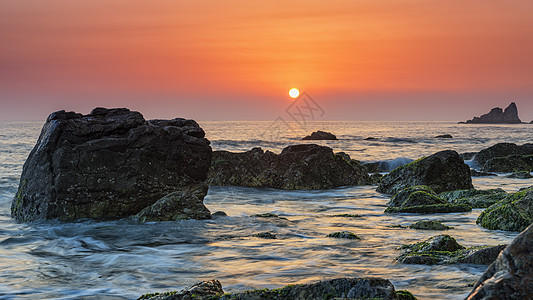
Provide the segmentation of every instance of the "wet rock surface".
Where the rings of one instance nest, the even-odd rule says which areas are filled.
[[[399,167],[389,173],[382,178],[378,186],[377,191],[383,193],[393,195],[403,189],[409,187],[420,185],[426,185],[430,187],[437,193],[454,190],[473,188],[470,173],[470,169],[464,162],[457,152],[450,150],[445,150],[420,159]]]
[[[211,158],[211,149],[202,129],[195,121],[182,119],[146,121],[141,114],[124,108],[116,109],[97,108],[87,115],[62,111],[55,112],[48,117],[37,143],[25,162],[17,194],[12,201],[11,214],[17,221],[36,221],[46,219],[74,220],[83,218],[116,219],[134,215],[170,193],[184,191],[203,182],[206,178]],[[196,200],[195,206],[203,211],[207,211],[200,200],[205,194]]]
[[[438,196],[446,200],[452,204],[460,205],[461,204],[469,205],[473,208],[486,208],[494,204],[508,196],[509,194],[502,189],[498,188],[499,189],[479,190],[473,189],[463,190],[459,190],[447,192],[440,193]]]
[[[488,208],[480,214],[476,221],[476,223],[485,228],[493,230],[521,231],[533,223],[533,189],[532,187],[510,194],[503,199]]]
[[[289,285],[285,287],[277,289],[272,289],[254,290],[237,293],[224,294],[220,282],[215,280],[199,283],[180,292],[169,292],[158,294],[147,294],[140,297],[139,300],[172,300],[209,299],[213,300],[217,299],[256,300],[272,300],[276,299],[285,300],[312,300],[335,299],[372,299],[395,300],[409,300],[416,299],[412,294],[406,291],[396,291],[390,281],[381,278],[373,277],[367,278],[344,278],[328,280],[310,284],[303,284]]]
[[[357,161],[352,159],[345,153],[334,154],[332,148],[311,144],[287,146],[278,154],[258,148],[242,153],[235,153],[224,151],[213,151],[213,157],[208,179],[208,183],[212,185],[258,187],[263,187],[292,190],[303,189],[328,189],[343,186],[368,185],[372,183],[372,179],[368,175],[366,169]]]
[[[500,157],[496,157],[488,160],[483,166],[482,170],[486,172],[533,172],[533,155],[509,155],[511,156]]]
[[[445,199],[441,198],[435,193],[431,187],[423,185],[419,186],[415,186],[406,188],[400,191],[394,196],[391,199],[388,204],[390,206],[384,211],[387,213],[421,213],[426,214],[441,213],[462,212],[471,211],[471,207],[466,204],[450,204]]]
[[[533,144],[530,143],[522,145],[517,145],[513,143],[499,143],[487,148],[482,150],[477,153],[473,159],[478,165],[482,167],[491,159],[513,155],[533,155]]]
[[[500,254],[494,263],[491,264],[475,285],[471,293],[467,299],[471,300],[486,299],[533,299],[533,250],[533,226],[530,226],[517,236]]]

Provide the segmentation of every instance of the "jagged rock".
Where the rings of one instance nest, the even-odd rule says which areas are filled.
[[[464,162],[457,152],[450,150],[445,150],[423,158],[397,168],[382,178],[378,186],[377,191],[383,193],[392,195],[405,188],[420,185],[426,185],[430,187],[437,193],[453,190],[473,188],[470,173],[470,168]]]
[[[400,248],[405,251],[395,259],[401,263],[410,264],[423,264],[427,265],[467,263],[474,264],[489,265],[495,260],[506,245],[473,247],[471,248],[466,248],[458,243],[454,238],[448,235],[439,235],[430,238],[426,241],[408,245],[404,245]]]
[[[303,284],[289,285],[285,287],[277,289],[270,289],[254,290],[237,293],[223,294],[222,288],[218,281],[204,282],[197,284],[197,288],[202,288],[200,293],[191,292],[190,288],[180,292],[170,292],[159,294],[147,294],[142,296],[137,300],[188,300],[192,299],[205,300],[227,300],[231,299],[238,300],[312,300],[335,299],[371,299],[394,300],[404,299],[407,300],[414,299],[411,294],[404,291],[397,293],[389,280],[373,277],[366,278],[344,278],[328,280],[310,284]],[[203,288],[203,285],[208,285]]]
[[[533,155],[533,144],[529,143],[520,146],[513,143],[499,143],[487,148],[482,150],[475,155],[474,160],[479,166],[484,166],[486,162],[493,158],[510,156],[511,155]]]
[[[475,285],[467,300],[494,299],[508,300],[515,299],[533,299],[533,250],[533,226],[529,226],[512,241],[510,245],[503,250],[498,257],[488,268]]]
[[[452,139],[453,137],[453,136],[449,134],[444,134],[442,135],[438,135],[434,137],[437,138]]]
[[[528,179],[533,178],[533,177],[529,171],[520,171],[522,172],[518,172],[505,176],[507,178],[524,179]]]
[[[479,152],[468,152],[464,153],[461,153],[459,154],[463,160],[470,160],[474,158],[474,156]]]
[[[422,185],[423,186],[416,186],[405,188],[392,197],[388,204],[390,206],[384,211],[387,213],[421,213],[426,214],[441,213],[464,212],[471,211],[471,207],[467,205],[454,205],[450,204],[445,200],[437,196],[435,192],[430,187]]]
[[[317,132],[313,132],[310,136],[303,137],[302,140],[337,140],[337,137],[333,134],[328,132],[322,131],[315,131]]]
[[[522,231],[533,222],[533,188],[529,188],[509,195],[500,201],[488,208],[479,215],[476,221],[476,223],[487,229],[495,230],[518,231]]]
[[[255,187],[263,187],[292,190],[299,189],[328,189],[343,186],[366,185],[371,184],[372,180],[368,175],[366,169],[357,161],[349,158],[348,154],[342,153],[334,154],[332,148],[311,144],[287,146],[279,155],[269,151],[264,151],[259,147],[243,153],[233,153],[225,151],[214,151],[208,182],[213,185],[223,185]]]
[[[499,107],[494,108],[487,114],[485,114],[480,117],[475,117],[471,120],[466,121],[467,124],[515,124],[522,123],[518,116],[518,112],[516,104],[513,101],[504,111]]]
[[[483,171],[488,172],[529,172],[533,171],[533,155],[509,155],[511,156],[499,157],[493,158],[487,161],[483,166]]]
[[[447,192],[440,193],[438,196],[444,199],[453,204],[465,204],[470,206],[473,208],[486,208],[494,204],[508,196],[509,194],[502,189],[498,188],[499,189],[479,190],[473,189],[463,190],[459,190]]]
[[[211,148],[208,140],[204,138],[204,132],[195,121],[182,119],[146,121],[140,113],[124,109],[111,109],[97,108],[87,115],[62,111],[55,112],[48,117],[37,143],[25,162],[17,194],[12,201],[11,214],[17,221],[34,221],[46,219],[74,220],[84,218],[115,219],[134,215],[170,193],[186,191],[206,180],[211,158]],[[193,205],[203,212],[208,212],[201,202],[204,195],[200,196]]]

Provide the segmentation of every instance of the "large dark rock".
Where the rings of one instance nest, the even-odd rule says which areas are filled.
[[[475,155],[474,160],[478,165],[483,167],[489,160],[500,157],[504,157],[512,155],[533,155],[533,144],[529,143],[520,146],[513,143],[499,143],[492,146],[481,151]]]
[[[518,112],[516,104],[513,101],[504,111],[499,107],[493,108],[489,113],[485,114],[480,117],[475,117],[471,120],[466,121],[467,124],[515,124],[522,123],[518,116]]]
[[[287,146],[279,155],[269,151],[264,151],[259,147],[243,153],[233,153],[225,151],[214,151],[208,180],[209,184],[215,185],[234,186],[263,187],[292,190],[297,189],[328,189],[343,186],[350,186],[371,184],[372,180],[368,175],[365,168],[357,161],[350,159],[348,155],[343,153],[334,154],[331,148],[312,144]]]
[[[451,203],[456,205],[465,204],[470,206],[473,208],[486,208],[494,204],[508,196],[508,194],[503,189],[497,188],[499,189],[479,190],[474,189],[464,190],[459,190],[440,193],[438,196],[446,200]]]
[[[499,157],[493,158],[488,160],[483,166],[483,171],[488,172],[529,172],[533,171],[533,155],[509,155],[511,156]]]
[[[420,185],[426,185],[430,187],[437,193],[460,189],[468,189],[473,188],[470,173],[470,168],[464,162],[457,152],[450,150],[445,150],[423,158],[397,168],[382,178],[376,191],[383,193],[392,195],[405,188]]]
[[[17,194],[13,200],[11,211],[12,217],[19,221],[32,221],[48,219],[73,220],[83,218],[114,219],[135,215],[168,194],[189,191],[206,179],[211,159],[211,148],[208,140],[204,138],[204,132],[195,121],[182,119],[146,121],[141,114],[124,108],[118,109],[97,108],[87,115],[62,111],[51,114],[46,121],[38,141],[24,165]],[[196,203],[187,203],[188,207],[196,207],[202,211],[202,218],[209,216],[201,200],[208,189],[204,189],[199,193],[194,191]],[[196,212],[190,212],[189,217],[195,217]]]
[[[398,192],[388,203],[389,207],[384,211],[387,213],[420,213],[424,214],[443,213],[466,212],[473,210],[468,204],[461,204],[457,205],[448,203],[445,199],[438,197],[434,191],[429,186],[412,186],[404,189]]]
[[[533,226],[530,226],[517,236],[500,254],[496,260],[488,268],[475,285],[472,292],[467,299],[471,300],[492,299],[510,300],[513,299],[533,299]]]
[[[254,290],[237,293],[223,294],[222,288],[219,282],[215,280],[213,281],[202,282],[179,292],[168,292],[143,295],[139,300],[190,300],[194,299],[227,300],[231,299],[240,300],[311,300],[334,299],[379,299],[386,300],[415,299],[412,294],[401,291],[396,292],[392,283],[388,280],[375,277],[367,278],[344,278],[328,280],[310,284],[296,284],[277,289],[270,289]]]
[[[528,226],[533,223],[533,188],[529,188],[510,195],[488,208],[479,215],[476,223],[487,229],[495,230],[518,231],[522,231]]]
[[[303,137],[302,140],[337,140],[337,137],[333,134],[329,132],[321,131],[315,131],[317,132],[313,132],[310,136]]]

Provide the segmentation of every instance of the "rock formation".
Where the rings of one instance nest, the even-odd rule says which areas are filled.
[[[419,186],[407,187],[396,194],[388,203],[389,207],[384,211],[387,213],[421,213],[425,214],[440,213],[463,212],[471,211],[472,209],[469,205],[463,204],[451,204],[436,195],[432,188],[423,185]]]
[[[142,296],[137,300],[188,300],[197,299],[224,300],[228,299],[243,300],[295,300],[350,299],[371,299],[394,300],[412,300],[416,299],[412,294],[407,291],[396,291],[390,281],[375,277],[369,277],[367,278],[342,278],[322,281],[311,284],[296,284],[277,289],[268,289],[254,290],[237,293],[230,293],[224,294],[220,282],[216,280],[202,282],[189,287],[179,292],[175,291],[171,292],[148,294]]]
[[[470,173],[470,168],[464,162],[457,152],[450,150],[445,150],[423,158],[402,166],[398,167],[382,178],[376,191],[383,193],[393,195],[405,188],[420,185],[426,185],[430,187],[437,193],[460,189],[468,189],[473,188]]]
[[[522,231],[528,226],[533,223],[533,188],[531,187],[509,195],[488,208],[479,215],[476,223],[487,229],[495,230],[518,231]]]
[[[474,286],[473,290],[467,299],[470,300],[493,299],[509,300],[513,299],[533,299],[533,250],[533,226],[530,226],[521,233],[501,252],[496,261],[492,263]]]
[[[471,120],[466,121],[467,124],[515,124],[522,123],[518,116],[518,112],[516,104],[513,101],[504,111],[499,107],[493,108],[489,113],[485,114],[480,117],[475,117]]]
[[[37,143],[24,165],[17,194],[12,201],[11,216],[18,221],[34,221],[46,219],[74,220],[83,218],[116,219],[134,215],[170,194],[174,200],[161,200],[166,207],[181,210],[172,216],[180,218],[208,218],[210,214],[201,201],[208,189],[201,187],[207,177],[212,151],[208,140],[204,138],[204,132],[195,121],[182,119],[146,121],[141,114],[124,108],[116,109],[95,108],[88,116],[72,112],[59,111],[51,114],[46,121]]]
[[[264,151],[259,147],[243,153],[234,153],[226,151],[213,151],[213,157],[209,174],[208,183],[214,185],[234,186],[263,187],[292,190],[297,189],[328,189],[343,186],[366,185],[372,182],[365,169],[358,161],[353,160],[345,153],[334,154],[332,148],[311,144],[287,146],[279,155],[269,151]]]
[[[533,155],[533,144],[529,143],[522,145],[517,145],[513,143],[499,143],[487,148],[482,150],[475,155],[473,159],[478,165],[482,167],[491,159],[500,157],[504,157],[512,155]]]
[[[303,137],[302,140],[337,140],[337,137],[333,134],[328,132],[320,131],[315,131],[317,132],[313,132],[310,136]]]

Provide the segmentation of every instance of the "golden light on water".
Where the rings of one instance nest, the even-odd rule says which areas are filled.
[[[294,88],[293,88],[289,90],[289,96],[292,98],[296,98],[298,97],[300,93],[298,89]]]

